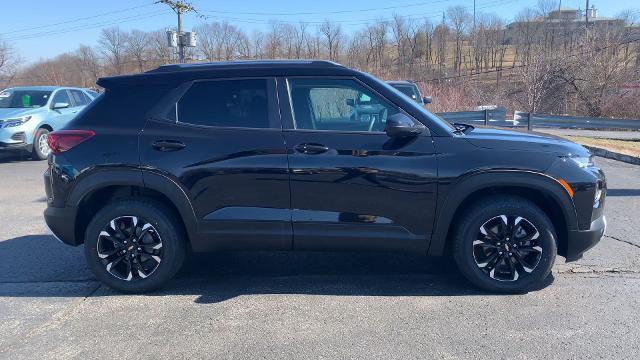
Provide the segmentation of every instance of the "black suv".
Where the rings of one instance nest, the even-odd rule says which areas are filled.
[[[569,141],[531,133],[448,124],[389,85],[365,73],[324,61],[262,61],[169,65],[141,74],[103,78],[97,83],[107,89],[62,131],[52,132],[48,139],[52,152],[45,178],[48,206],[45,212],[46,223],[61,242],[76,246],[83,243],[88,264],[98,278],[111,287],[128,292],[141,292],[159,287],[177,273],[189,249],[195,252],[226,250],[351,250],[410,251],[432,256],[450,254],[466,278],[479,287],[495,292],[522,292],[542,286],[558,254],[571,261],[596,244],[604,233],[605,178],[586,149]]]

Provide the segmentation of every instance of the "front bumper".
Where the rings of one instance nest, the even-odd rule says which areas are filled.
[[[606,229],[606,217],[602,215],[591,223],[590,229],[582,231],[578,230],[569,231],[567,241],[566,261],[570,262],[578,260],[582,257],[583,253],[595,246],[600,241],[604,234]]]

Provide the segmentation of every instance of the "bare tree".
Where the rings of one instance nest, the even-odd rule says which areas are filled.
[[[20,62],[20,58],[13,48],[6,42],[0,39],[0,84],[3,88],[9,85],[12,81],[16,74],[18,70],[18,66]]]
[[[129,57],[133,59],[137,66],[140,72],[144,71],[147,60],[149,52],[149,37],[148,33],[138,30],[133,30],[129,33],[125,35],[125,50]]]
[[[328,56],[329,60],[337,60],[340,49],[342,38],[343,38],[342,29],[340,25],[332,22],[330,20],[326,20],[319,26],[319,30],[325,40],[325,45],[328,52]]]
[[[112,28],[103,29],[98,42],[101,48],[102,53],[114,74],[120,74],[124,73],[126,61],[126,34],[118,27],[110,27]]]
[[[454,33],[455,43],[454,56],[453,69],[459,74],[461,73],[462,61],[462,51],[463,41],[469,26],[471,16],[466,7],[459,6],[455,6],[447,9],[447,16]]]

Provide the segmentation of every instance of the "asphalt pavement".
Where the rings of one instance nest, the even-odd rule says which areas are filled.
[[[481,292],[467,284],[446,259],[430,259],[402,254],[318,253],[221,253],[196,256],[164,290],[145,295],[121,295],[101,285],[90,275],[80,248],[67,247],[46,234],[41,213],[46,205],[42,181],[46,163],[5,157],[0,159],[0,359],[69,358],[222,358],[226,359],[281,358],[311,359],[324,358],[400,359],[413,358],[638,358],[640,354],[640,208],[640,167],[600,158],[596,160],[607,172],[609,188],[606,213],[610,224],[602,242],[578,262],[567,264],[560,257],[544,289],[522,295],[494,295]]]

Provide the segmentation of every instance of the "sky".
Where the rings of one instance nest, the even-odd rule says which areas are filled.
[[[29,63],[77,49],[81,44],[95,45],[103,27],[118,26],[125,30],[138,29],[147,31],[176,27],[177,17],[166,5],[154,4],[154,0],[30,0],[26,3],[19,0],[0,0],[0,38],[8,43]],[[473,0],[327,0],[317,1],[295,0],[247,0],[235,1],[191,0],[192,4],[207,20],[199,18],[192,14],[184,15],[185,31],[205,21],[226,21],[248,31],[266,29],[271,20],[296,23],[302,21],[312,23],[321,22],[327,19],[340,23],[346,32],[351,32],[376,19],[389,18],[395,13],[414,19],[430,18],[434,22],[440,21],[444,10],[450,6],[458,5],[473,9]],[[528,6],[536,6],[538,0],[476,0],[476,12],[495,13],[509,20],[513,19],[519,11]],[[599,16],[614,16],[626,9],[640,9],[640,0],[589,0],[598,8]],[[562,0],[562,7],[585,8],[585,0]]]

